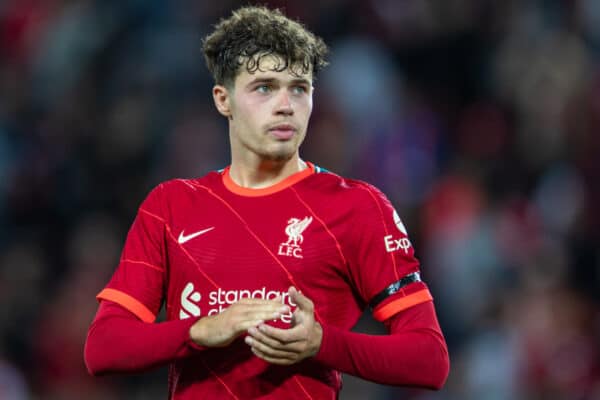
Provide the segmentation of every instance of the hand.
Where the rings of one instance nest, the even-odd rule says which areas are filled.
[[[204,317],[198,320],[190,329],[190,338],[197,344],[206,347],[223,347],[228,345],[238,337],[243,334],[251,327],[257,326],[267,320],[272,320],[280,318],[281,316],[290,312],[289,307],[282,304],[280,297],[273,300],[267,300],[247,298],[243,298],[230,306],[220,313],[216,315]]]
[[[250,327],[245,341],[250,346],[253,353],[258,357],[270,363],[280,365],[290,365],[301,361],[306,358],[314,356],[319,350],[322,339],[322,329],[319,323],[315,321],[314,308],[312,301],[297,291],[293,286],[288,291],[291,301],[297,305],[297,309],[293,313],[291,329],[280,329],[262,323],[257,326]]]

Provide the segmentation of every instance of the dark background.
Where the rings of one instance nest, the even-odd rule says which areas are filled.
[[[422,275],[431,288],[450,350],[452,367],[447,386],[439,393],[379,386],[346,376],[342,399],[600,399],[599,315],[600,229],[600,1],[387,0],[270,1],[326,39],[331,48],[331,64],[316,81],[315,107],[302,157],[342,175],[372,182],[387,194],[405,222],[422,264]],[[215,111],[210,94],[212,82],[203,62],[199,40],[242,1],[160,0],[5,0],[0,2],[0,399],[166,399],[165,370],[124,378],[91,378],[86,374],[82,353],[85,334],[96,309],[95,297],[115,269],[123,241],[140,202],[154,185],[167,178],[199,176],[228,164],[227,124]],[[356,329],[371,332],[382,332],[367,315]]]

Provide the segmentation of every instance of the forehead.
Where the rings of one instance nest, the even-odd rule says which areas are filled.
[[[240,69],[236,77],[236,82],[248,82],[265,76],[285,80],[292,80],[303,79],[312,83],[312,71],[303,71],[302,65],[298,63],[297,64],[289,65],[284,69],[282,69],[285,65],[285,61],[281,56],[274,54],[269,54],[265,55],[255,55],[251,60],[245,59],[241,61]]]

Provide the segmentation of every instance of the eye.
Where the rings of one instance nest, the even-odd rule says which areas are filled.
[[[270,92],[271,90],[271,89],[270,85],[264,84],[262,84],[258,86],[254,89],[259,93],[266,94]]]
[[[292,87],[292,93],[298,95],[307,93],[308,91],[307,87],[302,85],[297,85]]]

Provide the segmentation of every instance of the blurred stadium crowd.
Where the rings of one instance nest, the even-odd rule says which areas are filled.
[[[536,1],[496,0],[331,0],[282,2],[265,2],[282,8],[325,39],[331,48],[331,64],[316,81],[315,108],[302,156],[341,175],[370,181],[386,192],[403,218],[421,260],[424,279],[431,287],[450,348],[452,367],[447,387],[437,393],[380,386],[346,376],[342,399],[392,399],[433,400],[466,399],[600,399],[600,2],[593,0]],[[126,378],[90,378],[85,371],[82,352],[86,331],[96,309],[95,297],[115,268],[123,241],[140,202],[154,185],[167,178],[199,176],[228,164],[227,123],[215,112],[210,94],[212,82],[203,62],[199,41],[218,19],[243,2],[186,0],[2,0],[0,6],[0,399],[165,399],[167,378],[163,370]],[[377,333],[380,328],[366,314],[356,329]]]

